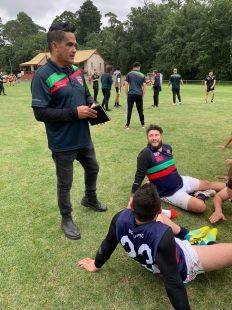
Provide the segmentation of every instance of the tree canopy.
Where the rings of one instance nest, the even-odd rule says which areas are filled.
[[[144,1],[142,6],[132,8],[125,21],[121,23],[115,13],[110,11],[103,16],[108,19],[108,24],[102,28],[101,15],[98,9],[91,0],[86,0],[77,12],[64,11],[60,16],[56,16],[53,22],[70,22],[76,26],[77,41],[80,49],[89,49],[97,48],[107,62],[114,66],[120,66],[123,73],[129,71],[134,61],[140,61],[144,72],[150,71],[156,68],[167,77],[175,65],[181,70],[182,76],[186,79],[202,79],[206,74],[208,70],[213,69],[219,79],[232,80],[232,0],[163,0],[160,4],[156,4],[152,1]],[[26,61],[39,52],[47,50],[45,29],[35,24],[31,18],[25,12],[19,12],[16,19],[3,24],[0,18],[0,66],[1,70],[9,71],[9,57],[13,65],[13,70],[17,71],[19,63]]]

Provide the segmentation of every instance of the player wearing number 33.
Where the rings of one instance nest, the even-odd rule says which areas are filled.
[[[137,190],[134,195],[133,204],[132,208],[125,209],[116,214],[113,218],[110,225],[108,233],[96,254],[95,260],[88,258],[83,259],[78,262],[78,265],[90,272],[98,271],[110,257],[119,242],[131,258],[135,260],[147,269],[155,274],[162,274],[166,290],[173,307],[176,309],[190,309],[190,307],[185,287],[183,283],[189,282],[195,278],[197,274],[218,269],[232,265],[232,244],[215,244],[215,242],[209,242],[213,245],[199,245],[193,246],[186,240],[182,240],[174,237],[176,226],[180,228],[179,226],[168,219],[168,226],[164,216],[160,215],[161,209],[160,199],[157,191],[155,185],[151,183],[147,183]]]

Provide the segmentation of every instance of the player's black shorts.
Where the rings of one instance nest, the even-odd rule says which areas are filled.
[[[120,92],[118,91],[122,89],[118,87],[115,87],[116,93],[119,94]]]
[[[215,90],[214,86],[213,88],[207,87],[207,92],[209,92]]]

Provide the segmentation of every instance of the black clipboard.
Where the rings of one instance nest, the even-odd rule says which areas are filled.
[[[98,105],[97,105],[93,107],[91,107],[91,108],[97,111],[97,117],[95,118],[88,118],[88,120],[91,125],[95,125],[107,122],[111,120],[107,113],[105,111],[102,106]]]

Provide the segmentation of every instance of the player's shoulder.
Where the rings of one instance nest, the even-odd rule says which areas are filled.
[[[162,144],[162,150],[168,153],[168,152],[172,152],[172,148],[171,145],[167,144]]]

